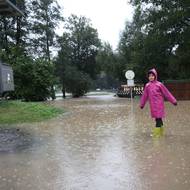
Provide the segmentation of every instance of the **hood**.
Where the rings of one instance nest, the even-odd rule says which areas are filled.
[[[155,80],[157,80],[157,72],[155,68],[154,68],[150,70],[149,69],[148,74],[153,73],[155,76]]]

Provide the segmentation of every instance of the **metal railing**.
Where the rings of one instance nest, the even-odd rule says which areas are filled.
[[[118,97],[125,97],[129,98],[131,97],[131,93],[130,88],[132,88],[132,97],[134,98],[136,96],[141,96],[143,92],[144,88],[144,85],[143,84],[139,84],[132,87],[128,87],[127,85],[120,85],[122,86],[118,88],[117,93],[116,93]]]

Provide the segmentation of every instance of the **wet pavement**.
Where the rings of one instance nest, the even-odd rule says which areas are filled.
[[[166,102],[166,108],[167,116],[164,120],[166,131],[165,136],[159,139],[154,139],[149,136],[154,125],[154,121],[150,118],[148,105],[143,111],[138,108],[139,99],[135,99],[131,105],[130,99],[121,99],[116,97],[103,95],[105,96],[93,96],[77,99],[58,100],[50,103],[58,107],[64,108],[68,111],[59,117],[43,122],[32,124],[22,124],[11,126],[0,126],[0,190],[151,190],[188,190],[190,187],[190,101],[180,101],[177,108]],[[5,132],[3,128],[7,128]]]

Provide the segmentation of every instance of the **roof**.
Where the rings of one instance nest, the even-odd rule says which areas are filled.
[[[12,67],[10,65],[5,63],[0,60],[0,66],[3,65],[10,67]]]
[[[11,16],[24,16],[24,14],[16,5],[16,1],[14,0],[10,1],[12,0],[0,0],[0,15]]]

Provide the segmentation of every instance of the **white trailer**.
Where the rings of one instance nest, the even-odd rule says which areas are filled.
[[[7,92],[14,91],[14,84],[13,71],[12,67],[4,63],[3,64],[0,60],[0,95],[2,96]]]

